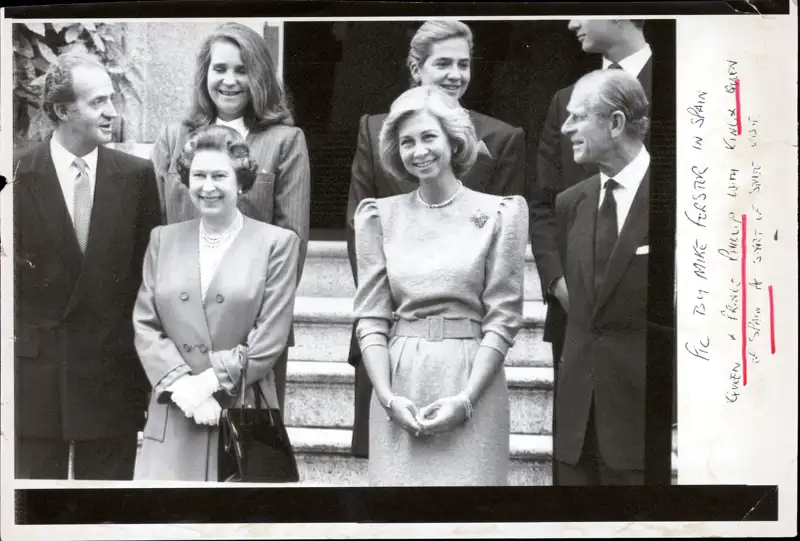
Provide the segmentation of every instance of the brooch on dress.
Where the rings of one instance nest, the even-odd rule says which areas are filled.
[[[475,214],[471,218],[471,220],[477,227],[482,228],[490,217],[484,213],[480,210],[477,210]]]

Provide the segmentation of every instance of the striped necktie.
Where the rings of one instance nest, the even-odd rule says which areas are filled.
[[[82,252],[85,252],[88,240],[92,205],[92,197],[90,180],[88,170],[88,166],[83,159],[78,158],[72,163],[78,170],[74,192],[74,200],[73,219],[76,236]]]

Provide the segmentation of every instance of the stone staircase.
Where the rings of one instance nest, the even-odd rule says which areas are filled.
[[[296,346],[289,351],[285,420],[298,460],[302,482],[319,486],[366,486],[367,460],[352,457],[350,450],[354,397],[354,369],[346,362],[352,326],[352,301],[355,291],[345,243],[341,241],[311,241],[309,247],[306,262],[295,305],[295,330]],[[553,369],[550,346],[542,341],[542,328],[545,312],[532,255],[528,248],[525,273],[524,327],[507,358],[505,370],[510,390],[511,430],[510,448],[512,465],[509,481],[512,485],[550,485]]]

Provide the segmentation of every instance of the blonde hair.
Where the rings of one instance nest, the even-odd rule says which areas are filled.
[[[406,170],[402,162],[399,151],[398,131],[401,124],[410,118],[424,112],[429,114],[438,120],[451,146],[451,166],[455,176],[459,177],[471,168],[477,159],[478,147],[476,132],[468,113],[456,100],[436,87],[426,85],[407,90],[396,99],[391,106],[389,114],[383,124],[379,139],[379,150],[381,163],[385,170],[396,178],[416,183],[418,179]]]
[[[432,20],[426,22],[417,30],[410,43],[406,64],[409,70],[411,79],[410,83],[412,87],[419,86],[420,82],[413,77],[413,66],[421,67],[430,55],[433,45],[438,42],[454,38],[464,38],[467,42],[471,58],[473,49],[473,36],[469,27],[461,21],[451,20]]]

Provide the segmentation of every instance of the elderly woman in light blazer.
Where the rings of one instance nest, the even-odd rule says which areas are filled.
[[[243,136],[259,168],[253,187],[239,198],[238,207],[245,216],[293,231],[300,238],[300,252],[298,260],[297,281],[301,279],[309,233],[310,209],[310,168],[306,141],[302,130],[293,124],[293,117],[264,38],[249,27],[236,23],[226,23],[219,27],[202,42],[197,58],[192,102],[187,119],[164,127],[154,146],[152,159],[159,187],[165,221],[169,224],[195,218],[198,214],[187,189],[179,178],[177,161],[181,150],[192,133],[205,125],[229,125]],[[287,356],[284,350],[275,367],[277,391],[280,405],[284,402]],[[288,347],[294,344],[293,333],[289,334]]]
[[[237,388],[244,361],[248,362],[245,405],[254,405],[252,383],[258,382],[271,409],[278,406],[273,369],[286,344],[292,320],[300,239],[291,231],[245,217],[237,207],[240,198],[252,190],[258,169],[242,137],[233,129],[222,126],[208,126],[197,130],[183,147],[177,161],[177,172],[201,218],[154,228],[145,258],[142,283],[133,312],[136,350],[153,388],[141,451],[135,466],[134,480],[218,481],[219,421],[222,408],[234,406],[241,390]]]

